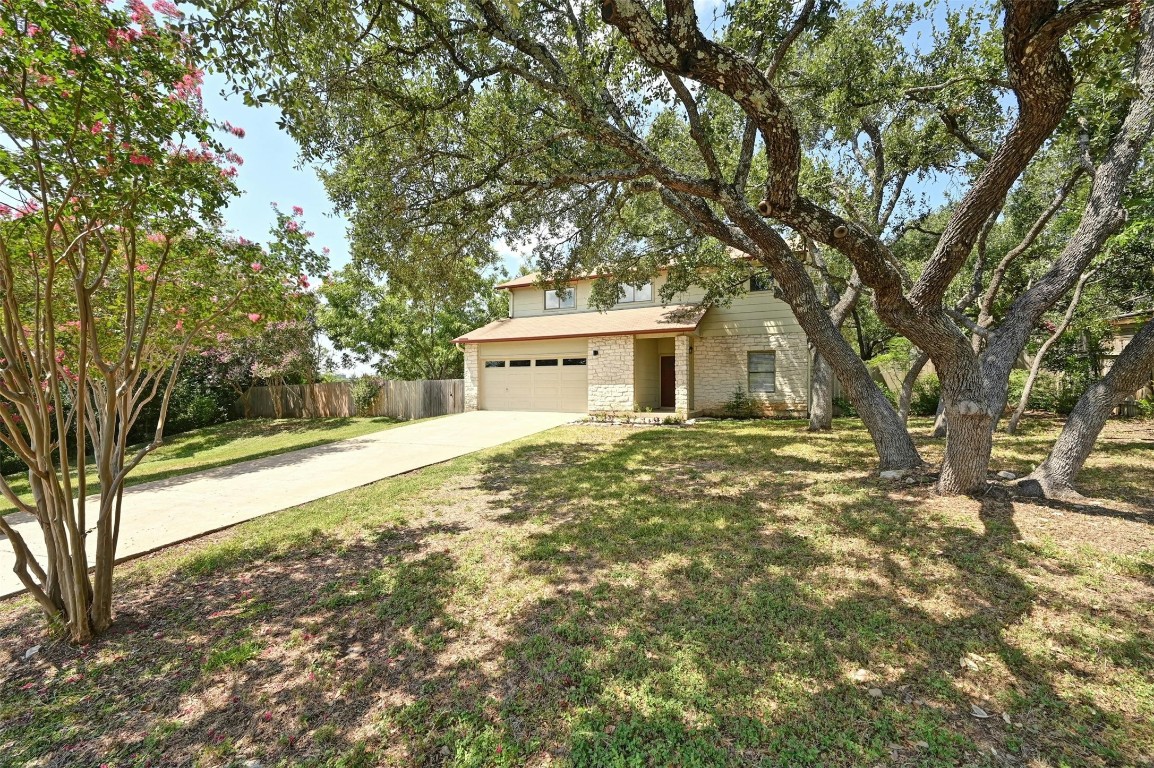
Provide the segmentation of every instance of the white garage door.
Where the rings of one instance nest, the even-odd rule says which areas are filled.
[[[479,392],[480,408],[484,410],[516,410],[586,412],[588,405],[587,357],[537,356],[533,357],[511,357],[503,359],[489,359],[482,361]]]

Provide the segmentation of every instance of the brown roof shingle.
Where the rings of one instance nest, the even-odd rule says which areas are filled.
[[[503,341],[514,341],[593,336],[628,335],[643,333],[686,333],[695,331],[706,311],[690,305],[666,306],[655,306],[597,312],[575,312],[516,318],[501,319],[454,339],[454,343],[479,343]]]

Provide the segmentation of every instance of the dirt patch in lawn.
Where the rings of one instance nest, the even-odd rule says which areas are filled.
[[[493,765],[937,765],[1108,766],[1149,764],[1154,736],[1154,541],[1149,507],[1154,460],[1150,431],[1113,423],[1086,476],[1096,496],[1113,487],[1125,503],[1102,501],[1090,508],[1058,507],[1004,498],[940,499],[927,487],[877,481],[868,436],[845,421],[830,435],[808,435],[798,423],[718,423],[695,429],[563,428],[499,449],[332,497],[125,566],[115,630],[84,650],[47,639],[30,604],[12,601],[0,608],[0,755],[15,765],[187,765],[472,766]],[[1042,424],[1015,441],[999,440],[995,467],[1025,471],[1053,437],[1054,424]]]

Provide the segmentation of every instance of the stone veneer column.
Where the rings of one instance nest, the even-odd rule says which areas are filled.
[[[463,348],[464,358],[464,401],[463,410],[468,411],[477,411],[479,406],[479,349],[477,344],[464,344]]]
[[[675,340],[675,411],[681,418],[687,418],[690,408],[690,357],[689,353],[691,339],[685,335],[678,335]]]
[[[635,405],[634,382],[634,340],[632,336],[590,337],[587,360],[588,368],[588,406],[590,412],[607,411],[633,411]]]

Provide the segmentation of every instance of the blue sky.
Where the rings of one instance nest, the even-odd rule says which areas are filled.
[[[203,91],[206,109],[213,119],[227,121],[246,130],[246,136],[243,140],[224,133],[221,137],[245,159],[236,179],[243,193],[229,205],[226,216],[230,228],[249,239],[264,242],[275,220],[271,205],[274,201],[286,212],[295,204],[303,207],[308,228],[316,232],[315,246],[331,248],[332,267],[339,267],[348,262],[347,221],[334,215],[323,186],[312,168],[298,168],[298,151],[295,142],[275,125],[281,113],[274,107],[255,108],[246,106],[239,95],[221,96],[227,81],[222,75],[214,74],[206,77]]]

